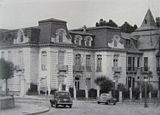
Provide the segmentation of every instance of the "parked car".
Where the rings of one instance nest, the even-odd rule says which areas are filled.
[[[108,93],[102,93],[98,99],[97,102],[99,105],[100,103],[111,104],[116,105],[117,101],[117,99],[112,97],[112,94]]]
[[[53,99],[50,100],[50,103],[53,108],[53,105],[55,105],[56,109],[59,105],[63,105],[61,106],[66,107],[68,105],[71,109],[72,107],[73,101],[72,100],[69,92],[65,91],[56,91],[54,96]]]

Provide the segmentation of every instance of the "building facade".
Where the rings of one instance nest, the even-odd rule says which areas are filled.
[[[9,79],[9,91],[19,94],[24,95],[30,88],[32,84],[37,85],[39,91],[50,92],[56,89],[63,90],[67,90],[71,87],[74,87],[78,90],[88,88],[86,89],[96,88],[94,81],[97,77],[104,76],[108,77],[109,79],[114,80],[116,84],[121,83],[125,84],[126,88],[133,88],[137,86],[145,77],[150,75],[149,79],[154,88],[158,89],[159,84],[160,80],[159,73],[160,69],[160,58],[159,45],[160,30],[157,24],[160,21],[158,17],[156,23],[150,10],[148,10],[141,27],[134,32],[130,34],[121,32],[120,28],[116,27],[105,26],[95,27],[85,27],[77,29],[72,30],[68,30],[67,26],[65,21],[61,20],[54,19],[50,19],[39,21],[39,25],[35,27],[26,28],[14,30],[0,30],[0,57],[8,61],[12,62],[16,66],[16,70],[13,78]],[[0,89],[3,90],[5,89],[5,83],[2,79],[1,82]]]

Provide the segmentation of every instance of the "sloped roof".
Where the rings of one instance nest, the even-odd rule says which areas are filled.
[[[146,14],[142,23],[141,27],[136,30],[136,31],[149,30],[157,29],[157,27],[153,16],[150,9],[149,8]]]
[[[51,19],[47,19],[39,21],[39,23],[46,22],[61,22],[66,23],[66,21],[53,18],[49,18]]]

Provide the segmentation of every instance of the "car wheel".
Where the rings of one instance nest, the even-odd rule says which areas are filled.
[[[116,105],[116,102],[114,102],[113,105]]]
[[[56,104],[55,102],[55,108],[59,107],[58,106],[57,102]]]
[[[108,102],[105,102],[106,105],[108,105]]]
[[[100,102],[97,102],[97,104],[100,104]]]
[[[68,106],[70,107],[71,108],[72,108],[72,104]]]
[[[63,105],[64,109],[66,106],[67,105]]]

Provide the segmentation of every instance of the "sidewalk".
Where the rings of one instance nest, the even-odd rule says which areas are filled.
[[[25,103],[15,103],[15,108],[11,109],[7,109],[3,110],[0,111],[0,115],[29,115],[41,113],[49,111],[50,108],[42,105],[31,104]]]

